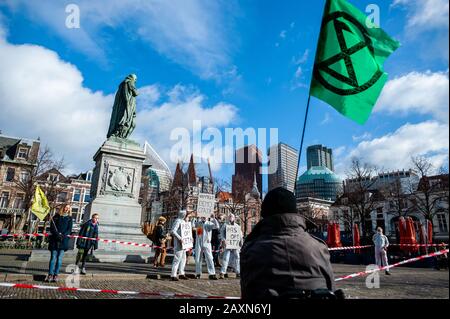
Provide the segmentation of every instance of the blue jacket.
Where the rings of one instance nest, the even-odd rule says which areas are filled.
[[[91,238],[98,238],[98,223],[94,225],[91,220],[89,220],[82,225],[79,232],[79,236]],[[95,250],[96,249],[98,248],[98,241],[94,240],[90,240],[86,239],[78,238],[76,244],[78,249],[85,249],[90,250],[93,246]]]
[[[73,221],[70,216],[62,216],[58,214],[54,214],[53,221],[50,221],[50,228],[49,243],[48,248],[50,251],[55,250],[62,250],[67,251],[68,249],[69,237],[66,235],[70,235],[72,231]],[[60,241],[57,234],[61,234],[62,239]]]

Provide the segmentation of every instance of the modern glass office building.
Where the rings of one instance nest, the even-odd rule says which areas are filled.
[[[328,168],[329,170],[334,171],[333,158],[332,149],[326,147],[322,145],[312,145],[307,148],[307,170],[315,166],[323,166]]]
[[[323,166],[313,166],[298,178],[296,186],[296,192],[295,192],[297,199],[302,198],[309,197],[322,199],[330,201],[335,201],[338,195],[342,190],[342,180],[328,168]]]
[[[294,191],[296,174],[298,162],[298,151],[294,148],[284,143],[279,143],[279,144],[271,146],[268,151],[269,164],[268,177],[268,189],[269,191],[278,187],[282,187],[287,189],[292,192]]]

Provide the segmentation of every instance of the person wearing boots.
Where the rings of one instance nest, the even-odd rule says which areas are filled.
[[[156,239],[154,245],[158,247],[156,248],[155,249],[154,263],[154,267],[159,267],[157,266],[164,267],[165,265],[165,259],[167,254],[166,249],[167,251],[166,244],[167,240],[169,240],[169,234],[167,234],[164,227],[166,222],[166,218],[162,216],[160,217],[159,217],[155,232],[157,233],[155,235]]]
[[[334,276],[330,261],[330,255],[326,243],[321,240],[310,235],[306,230],[305,220],[297,211],[295,194],[281,187],[269,191],[262,202],[261,213],[262,218],[247,237],[241,250],[240,260],[241,272],[241,299],[296,299],[307,298],[334,299],[343,298],[343,294],[335,291]]]
[[[95,250],[98,249],[98,240],[91,240],[83,238],[77,238],[76,245],[78,249],[78,253],[76,259],[76,266],[78,267],[79,262],[81,261],[81,269],[80,273],[83,275],[86,275],[86,270],[85,266],[87,257],[90,250],[93,249]],[[98,227],[99,214],[94,213],[91,219],[84,223],[81,227],[78,235],[81,237],[93,238],[98,239],[99,232]]]
[[[49,264],[49,270],[48,275],[45,280],[47,282],[57,282],[64,254],[68,249],[68,245],[69,239],[68,235],[70,235],[72,231],[73,221],[70,215],[71,209],[71,205],[65,205],[62,209],[60,213],[55,214],[50,221],[50,231],[48,248],[51,252],[51,256]]]
[[[188,217],[186,210],[180,210],[178,216],[173,225],[171,230],[171,234],[174,239],[174,256],[172,265],[171,276],[171,281],[177,281],[180,279],[186,280],[188,279],[185,274],[186,256],[186,249],[183,249],[182,244],[182,225],[185,223],[190,223],[187,221]],[[178,278],[178,276],[178,269],[180,274]]]
[[[230,249],[226,247],[226,231],[227,225],[233,226],[237,225],[239,246],[241,248],[243,239],[242,238],[242,232],[240,226],[235,223],[235,214],[230,214],[228,218],[228,222],[221,228],[221,242],[224,249],[221,271],[220,275],[220,279],[228,278],[227,271],[228,266],[230,258],[230,255],[232,255],[234,264],[233,268],[236,274],[236,278],[240,278],[240,248],[236,249],[234,248]]]
[[[202,270],[202,256],[204,253],[205,257],[210,281],[211,280],[217,280],[212,253],[211,239],[212,237],[212,229],[219,229],[219,224],[215,217],[213,213],[207,221],[205,217],[193,221],[192,225],[196,230],[195,253],[196,275],[197,279],[201,278]]]

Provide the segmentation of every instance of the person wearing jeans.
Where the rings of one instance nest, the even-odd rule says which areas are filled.
[[[49,265],[49,270],[48,275],[45,281],[50,282],[57,282],[58,277],[62,263],[64,252],[68,250],[68,245],[69,239],[68,235],[70,235],[72,231],[73,221],[71,217],[69,216],[71,209],[70,205],[65,205],[60,213],[58,213],[51,219],[49,241],[48,249],[50,250],[51,254]]]
[[[99,232],[98,227],[99,214],[94,213],[91,219],[84,223],[81,227],[79,233],[79,237],[76,244],[78,249],[78,253],[76,259],[76,264],[77,266],[81,260],[81,274],[86,276],[86,271],[85,266],[87,257],[90,250],[93,249],[95,250],[98,249],[98,241]],[[82,238],[81,237],[93,238],[98,239],[96,240]]]

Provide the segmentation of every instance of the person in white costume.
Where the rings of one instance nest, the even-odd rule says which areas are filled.
[[[211,239],[212,235],[212,229],[219,229],[219,224],[217,220],[213,213],[207,221],[205,217],[198,219],[198,218],[192,221],[192,226],[196,232],[195,249],[196,276],[197,280],[201,277],[202,269],[202,254],[206,255],[205,256],[209,278],[209,279],[213,280],[217,280],[212,253]]]
[[[372,239],[375,247],[375,257],[376,263],[379,267],[388,266],[387,250],[389,245],[389,243],[388,239],[383,233],[382,227],[378,227],[377,230],[376,234],[374,235]],[[387,268],[385,271],[386,275],[391,275],[391,274]]]
[[[174,239],[174,257],[172,266],[171,279],[173,281],[178,281],[178,278],[185,280],[189,279],[185,276],[186,254],[186,249],[183,249],[182,244],[182,224],[187,222],[186,220],[188,217],[185,210],[180,210],[178,216],[173,225],[171,230],[171,234]],[[177,275],[178,269],[180,276]]]
[[[240,257],[239,255],[240,251],[240,247],[242,247],[243,241],[241,229],[240,227],[237,228],[239,233],[239,249],[226,249],[226,229],[228,224],[232,226],[237,225],[235,222],[235,214],[230,214],[228,218],[228,222],[222,226],[220,234],[222,243],[224,250],[222,261],[222,266],[220,275],[220,279],[228,278],[227,271],[228,266],[230,259],[230,255],[234,256],[233,257],[234,266],[233,267],[236,274],[236,278],[240,278]]]

